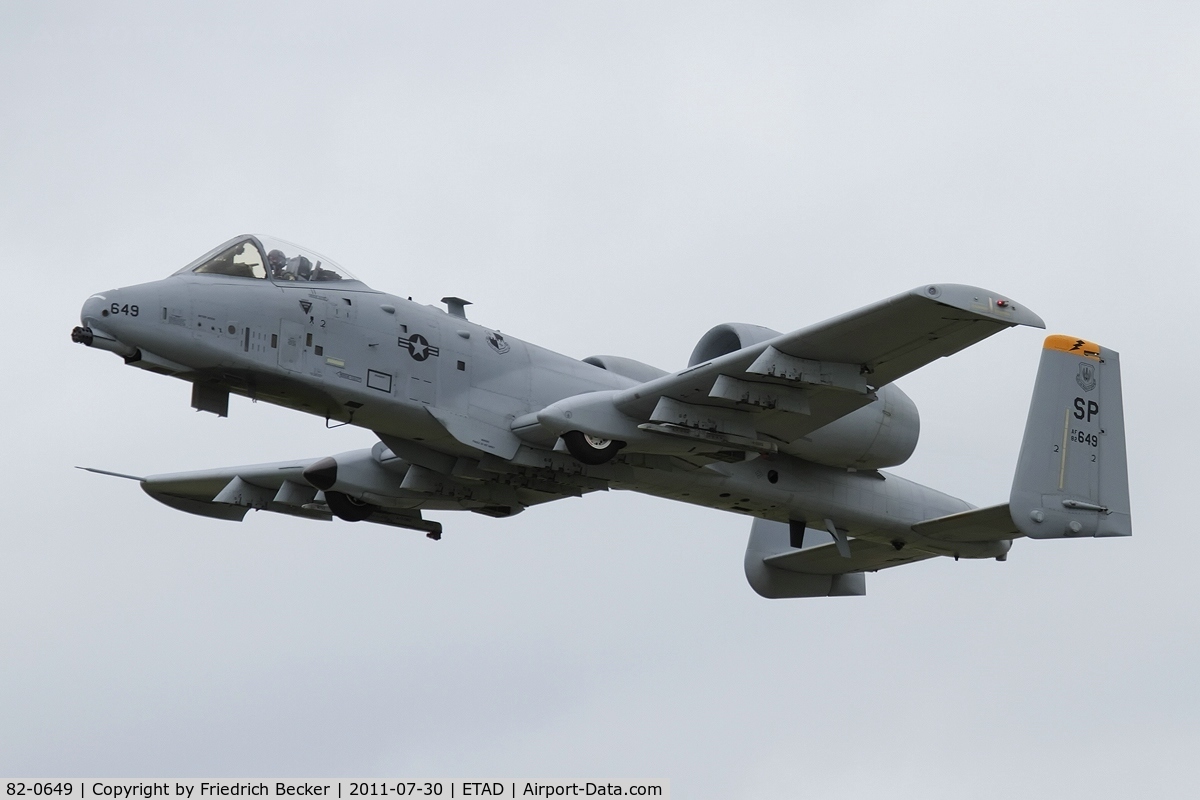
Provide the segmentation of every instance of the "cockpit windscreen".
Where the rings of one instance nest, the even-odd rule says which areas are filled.
[[[286,241],[260,235],[238,237],[188,265],[177,273],[209,274],[256,279],[269,279],[276,282],[314,282],[358,281],[351,273],[325,257]]]
[[[244,240],[224,249],[217,255],[206,260],[192,269],[195,273],[224,275],[238,277],[262,279],[267,275],[261,253],[253,240]]]

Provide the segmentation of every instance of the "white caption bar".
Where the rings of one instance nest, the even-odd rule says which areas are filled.
[[[447,780],[299,781],[295,780],[229,781],[145,781],[135,780],[13,781],[5,779],[3,798],[26,798],[30,800],[152,800],[157,797],[178,800],[215,800],[219,798],[334,798],[338,800],[409,798],[523,798],[607,797],[670,798],[669,782],[665,781],[557,780]]]

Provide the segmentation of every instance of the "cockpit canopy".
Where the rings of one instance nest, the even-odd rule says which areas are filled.
[[[189,264],[175,274],[205,274],[264,280],[269,279],[278,283],[305,282],[361,282],[341,266],[314,252],[285,241],[262,235],[243,235],[230,240]]]

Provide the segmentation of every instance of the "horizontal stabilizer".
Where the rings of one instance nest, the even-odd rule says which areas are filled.
[[[911,526],[912,533],[906,539],[907,547],[919,549],[936,555],[951,556],[955,558],[979,559],[994,558],[1005,561],[1013,539],[1023,535],[1014,524],[1007,503],[996,506],[974,509],[924,521]]]
[[[853,538],[848,540],[849,557],[842,556],[836,539],[828,531],[812,528],[804,529],[801,542],[793,539],[791,526],[785,523],[755,518],[752,526],[744,561],[745,574],[752,588],[761,596],[772,599],[785,598],[865,595],[865,571],[871,571],[932,557],[929,553],[908,549],[899,552],[890,546]]]
[[[975,509],[918,523],[912,526],[913,531],[927,538],[950,543],[983,543],[1014,539],[1023,535],[1012,521],[1008,504],[1003,504],[990,507]]]

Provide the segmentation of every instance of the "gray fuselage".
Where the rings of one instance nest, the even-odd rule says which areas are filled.
[[[107,291],[87,299],[81,319],[103,344],[134,365],[182,378],[213,392],[230,392],[373,430],[388,443],[403,442],[420,451],[452,458],[460,469],[504,477],[496,461],[553,479],[557,474],[583,491],[611,486],[768,519],[832,520],[856,537],[886,541],[915,522],[967,510],[970,504],[888,473],[823,466],[781,453],[700,465],[675,455],[630,453],[606,465],[585,467],[554,448],[554,438],[515,438],[512,423],[569,396],[636,386],[639,380],[521,341],[437,308],[372,290],[357,280],[302,282],[182,272],[163,280]],[[410,504],[421,509],[455,507],[441,496]],[[523,506],[554,498],[546,493],[518,492]]]

